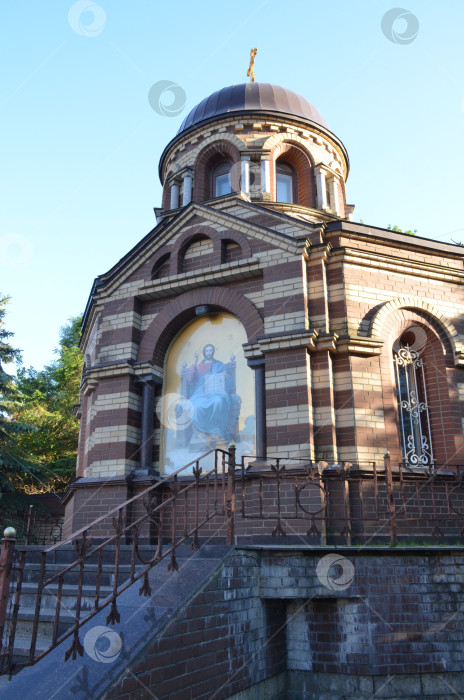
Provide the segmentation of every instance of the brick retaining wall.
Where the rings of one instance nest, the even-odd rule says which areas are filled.
[[[155,694],[159,699],[210,700],[257,698],[344,699],[379,697],[383,698],[454,697],[464,690],[464,624],[461,612],[464,601],[464,552],[457,549],[420,548],[401,551],[356,548],[331,551],[339,561],[321,574],[320,563],[330,550],[274,550],[251,547],[236,549],[211,581],[178,614],[159,637],[148,645],[106,696],[112,700],[134,700]],[[344,570],[352,573],[341,587],[337,584]]]

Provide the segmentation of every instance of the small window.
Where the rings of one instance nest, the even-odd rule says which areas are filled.
[[[291,167],[283,163],[278,162],[276,168],[276,200],[282,202],[293,203],[295,200],[294,194],[295,186],[295,177],[294,172]]]
[[[225,162],[220,164],[213,170],[212,177],[212,191],[213,197],[217,197],[229,194],[232,192],[231,183],[231,162]]]

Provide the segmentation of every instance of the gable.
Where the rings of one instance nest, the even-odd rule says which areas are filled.
[[[239,268],[253,262],[257,264],[275,252],[284,257],[301,254],[305,247],[304,237],[309,232],[301,225],[301,235],[299,239],[249,220],[249,210],[244,206],[235,207],[233,215],[208,206],[192,203],[171,219],[163,222],[154,229],[107,273],[99,278],[98,299],[106,298],[120,291],[126,296],[135,293],[140,286],[152,280],[152,274],[158,271],[157,265],[162,262],[163,278],[193,273],[197,270],[206,270],[231,265]],[[193,262],[183,271],[181,259],[190,241],[194,244],[203,238],[209,238],[212,244],[202,246],[207,254],[198,260],[202,245],[196,245],[197,251],[191,249],[188,255]],[[264,211],[268,223],[272,222],[272,215]],[[293,228],[295,222],[289,217],[285,217]],[[229,261],[224,254],[224,249],[229,251]],[[277,224],[283,225],[279,217]]]

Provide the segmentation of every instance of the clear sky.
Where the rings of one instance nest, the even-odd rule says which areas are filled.
[[[23,350],[24,364],[39,367],[52,360],[60,326],[83,310],[94,278],[107,270],[155,225],[153,206],[159,206],[161,189],[156,171],[160,154],[190,109],[208,94],[224,86],[245,81],[250,49],[256,45],[255,80],[282,85],[299,93],[313,103],[346,146],[352,163],[347,185],[348,201],[356,205],[353,219],[379,226],[396,225],[442,241],[464,241],[462,197],[464,150],[464,59],[462,38],[464,4],[458,0],[440,2],[407,0],[407,7],[382,19],[396,5],[385,0],[289,0],[179,1],[170,4],[147,0],[123,1],[18,0],[0,3],[0,44],[2,72],[0,87],[0,292],[12,296],[6,326],[15,333],[14,344]],[[171,81],[185,90],[185,105],[175,116],[156,113],[147,98],[152,86],[162,80]],[[168,106],[173,93],[166,93],[159,99]]]

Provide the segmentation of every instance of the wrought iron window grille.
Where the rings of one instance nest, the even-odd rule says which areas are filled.
[[[416,351],[407,344],[400,344],[398,350],[393,350],[397,393],[400,416],[400,429],[404,461],[408,467],[432,469],[434,463],[431,433],[430,413],[427,399],[425,377],[425,362]]]

